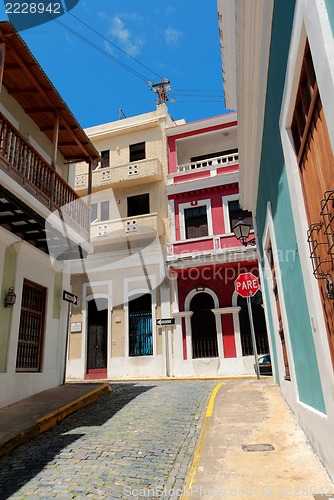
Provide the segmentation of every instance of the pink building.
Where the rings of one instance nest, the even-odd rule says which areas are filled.
[[[241,272],[251,271],[258,276],[258,269],[255,246],[243,246],[233,234],[232,228],[240,218],[252,221],[251,214],[239,208],[239,179],[237,123],[236,112],[196,122],[174,126],[166,129],[168,148],[168,168],[167,191],[169,207],[169,240],[167,244],[167,260],[172,286],[172,313],[176,320],[173,343],[170,347],[173,351],[172,376],[183,376],[253,374],[254,360],[245,298],[238,297],[234,290],[234,281]],[[253,298],[253,311],[259,354],[269,352],[261,292]]]

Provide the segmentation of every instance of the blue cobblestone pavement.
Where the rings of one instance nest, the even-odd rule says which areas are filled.
[[[153,498],[178,498],[178,490],[182,490],[185,478],[189,469],[209,398],[217,381],[173,381],[126,383],[113,383],[110,395],[90,407],[75,414],[29,443],[15,450],[0,460],[0,499],[14,498],[23,500],[38,499],[48,500],[54,498],[67,500],[87,498],[98,499]]]

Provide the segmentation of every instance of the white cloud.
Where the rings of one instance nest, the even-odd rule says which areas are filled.
[[[168,46],[173,46],[177,45],[180,39],[183,35],[183,33],[170,26],[164,31],[165,40]]]
[[[167,6],[166,6],[164,10],[164,11],[166,15],[173,14],[175,11],[175,6],[171,5]]]
[[[134,12],[118,14],[112,17],[101,11],[98,14],[99,17],[108,23],[109,27],[107,31],[107,37],[111,37],[111,41],[112,41],[131,56],[134,57],[140,54],[142,46],[144,45],[145,41],[144,37],[133,33],[130,28],[129,25],[133,24],[136,29],[142,20],[143,19]],[[111,48],[110,44],[104,44],[106,50],[111,53]]]

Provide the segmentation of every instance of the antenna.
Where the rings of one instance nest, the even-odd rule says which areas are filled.
[[[158,104],[162,104],[169,100],[169,98],[167,92],[171,91],[170,81],[166,79],[165,79],[161,82],[153,84],[152,82],[148,81],[147,83],[151,88],[158,96],[156,100],[157,105]]]
[[[126,118],[126,116],[123,111],[122,108],[119,108],[119,120],[123,119],[121,118]]]

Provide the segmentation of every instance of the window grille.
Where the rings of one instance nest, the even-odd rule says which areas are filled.
[[[44,332],[45,310],[46,300],[46,288],[24,279],[22,295],[21,314],[20,319],[19,334],[17,352],[16,371],[29,372],[37,372],[41,371],[42,352]]]

